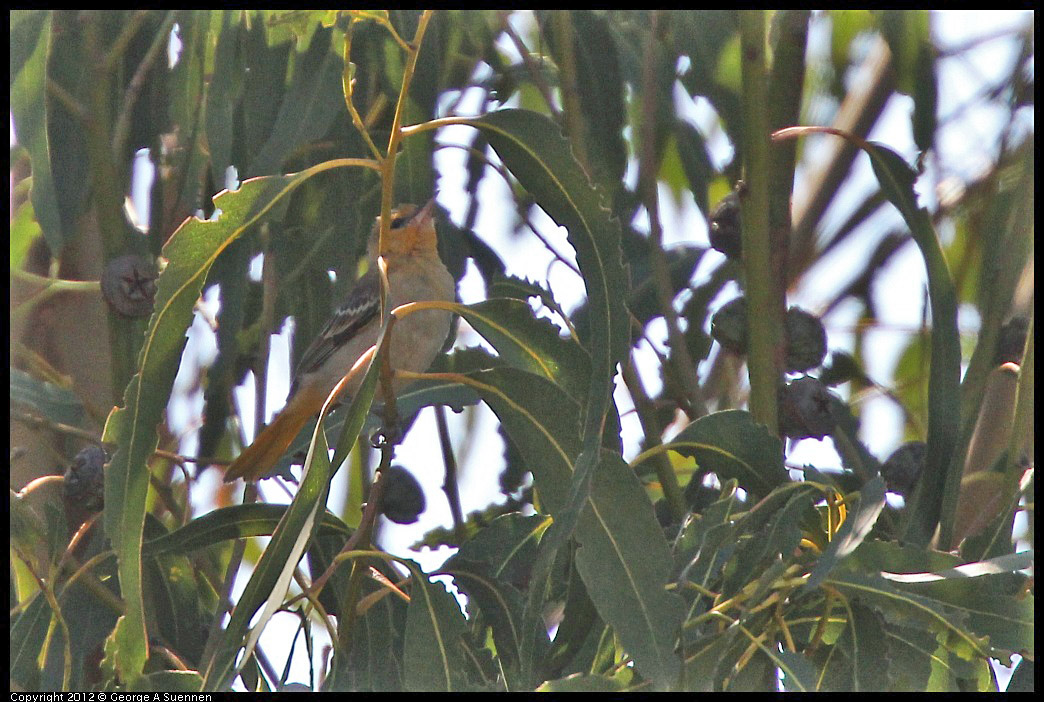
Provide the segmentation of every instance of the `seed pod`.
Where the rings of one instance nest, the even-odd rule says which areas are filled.
[[[784,322],[784,331],[787,342],[785,362],[785,371],[790,372],[802,372],[820,366],[826,354],[827,344],[825,331],[821,321],[817,316],[797,307],[792,307],[787,310]]]
[[[732,300],[724,305],[713,315],[711,323],[711,336],[727,350],[737,354],[743,354],[747,353],[748,335],[748,329],[746,303],[745,298],[741,296]]]
[[[103,468],[107,458],[105,452],[101,447],[94,445],[89,445],[78,453],[64,475],[64,496],[66,500],[74,501],[90,512],[97,512],[102,510],[104,505],[104,473]]]
[[[63,493],[66,521],[71,534],[92,515],[103,510],[104,504],[104,465],[108,458],[101,446],[89,445],[79,452],[64,474]]]
[[[889,491],[906,497],[911,493],[924,468],[926,444],[920,441],[912,441],[902,445],[891,454],[881,467],[880,471]]]
[[[1017,364],[1021,362],[1028,332],[1028,318],[1016,316],[1011,319],[1002,326],[999,332],[994,360],[995,366],[1008,362]]]
[[[843,351],[833,351],[831,354],[830,365],[824,367],[818,376],[821,382],[829,386],[835,386],[853,380],[866,384],[871,384],[871,382],[853,356]]]
[[[836,425],[836,420],[830,409],[832,395],[818,379],[808,376],[804,376],[788,383],[782,388],[779,398],[779,423],[781,434],[794,440],[809,438],[821,439],[833,431]]]
[[[424,494],[418,482],[412,474],[401,466],[393,465],[384,473],[382,479],[385,483],[381,503],[381,510],[388,519],[400,524],[410,524],[416,522],[420,513],[425,510],[426,502]]]
[[[742,253],[741,236],[740,207],[739,199],[736,193],[732,192],[719,201],[711,213],[708,236],[712,247],[734,260],[741,260]]]
[[[121,315],[128,317],[142,317],[151,314],[156,290],[156,273],[144,258],[134,254],[119,257],[111,260],[104,270],[101,280],[101,285],[103,296],[110,306]]]

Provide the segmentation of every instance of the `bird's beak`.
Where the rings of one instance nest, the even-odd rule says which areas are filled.
[[[436,203],[436,198],[432,197],[414,216],[414,221],[421,222],[432,219]]]

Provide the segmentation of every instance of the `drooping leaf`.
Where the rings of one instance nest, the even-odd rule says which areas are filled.
[[[265,625],[284,597],[294,570],[318,524],[317,514],[324,504],[328,495],[330,478],[336,467],[331,464],[321,414],[305,460],[306,469],[298,490],[275,530],[231,616],[205,672],[204,689],[224,688],[230,681],[237,652],[244,645],[244,635],[258,608],[264,603],[264,610],[245,642],[248,651],[252,649]],[[374,398],[378,382],[380,364],[376,362],[386,342],[390,309],[385,315],[374,353],[367,365],[359,389],[351,399],[341,436],[357,436]]]
[[[84,407],[75,393],[48,382],[35,379],[20,369],[11,368],[9,382],[10,401],[13,406],[17,406],[54,422],[71,426],[80,426],[84,416]]]
[[[148,556],[157,556],[170,553],[188,554],[192,551],[208,547],[231,539],[270,535],[286,512],[286,505],[253,503],[237,505],[212,511],[194,519],[182,527],[164,535],[147,540],[144,544],[142,554]],[[348,535],[344,523],[331,514],[325,513],[319,526],[323,533]]]
[[[902,590],[879,575],[836,571],[825,580],[847,597],[860,599],[867,605],[882,613],[890,623],[911,624],[916,623],[935,632],[943,632],[953,639],[953,644],[967,647],[967,657],[974,656],[986,658],[988,651],[982,640],[967,628],[967,617],[937,600]]]
[[[509,367],[500,367],[468,374],[471,379],[469,387],[480,395],[497,416],[523,457],[527,466],[533,471],[537,498],[541,510],[554,516],[567,505],[571,471],[580,447],[576,421],[578,410],[577,404],[557,386],[541,377]]]
[[[330,50],[330,32],[321,32],[321,37],[295,56],[293,75],[286,78],[289,88],[283,99],[267,140],[243,172],[244,178],[275,173],[290,155],[300,146],[316,141],[325,134],[337,116],[345,112],[344,101],[339,89],[344,64],[339,52]]]
[[[577,567],[599,614],[614,630],[624,648],[634,659],[639,672],[653,681],[658,688],[669,689],[676,683],[681,667],[675,646],[683,615],[682,599],[664,589],[671,570],[670,551],[647,497],[638,480],[619,456],[606,452],[594,473],[590,495],[581,513],[576,532],[579,548],[576,555]]]
[[[445,589],[441,583],[431,582],[419,568],[411,564],[413,579],[410,602],[407,611],[404,652],[405,684],[408,690],[419,692],[428,691],[461,691],[466,685],[463,673],[469,665],[465,659],[462,638],[465,632],[465,620],[455,599]]]
[[[959,386],[961,355],[957,321],[957,299],[952,278],[928,211],[918,205],[914,185],[918,175],[896,152],[881,144],[871,143],[865,147],[871,158],[871,164],[884,194],[900,211],[925,261],[927,272],[932,321],[930,374],[928,388],[928,418],[926,464],[924,472],[907,510],[906,538],[917,543],[926,543],[940,518],[944,519],[943,536],[949,538],[950,527],[947,523],[946,502],[956,502],[956,491],[960,477],[960,469],[955,467],[954,447],[957,443],[960,418]]]
[[[704,416],[690,424],[669,442],[669,447],[683,455],[694,457],[701,469],[715,473],[722,481],[734,477],[744,489],[763,496],[789,479],[783,465],[782,446],[779,439],[771,435],[764,426],[755,424],[748,412],[741,410],[726,410]]]
[[[323,164],[290,176],[260,178],[247,181],[234,193],[225,191],[214,198],[215,205],[223,211],[220,220],[206,222],[190,217],[169,239],[163,250],[169,262],[157,282],[155,304],[138,361],[138,371],[125,390],[123,407],[110,415],[104,434],[106,441],[119,443],[106,474],[105,527],[120,561],[120,583],[128,607],[117,628],[114,652],[124,674],[132,679],[143,667],[147,648],[141,597],[141,548],[148,478],[147,462],[158,443],[157,426],[163,415],[186,339],[185,335],[206,276],[216,257],[251,226],[260,220],[278,201],[311,176],[332,166]]]
[[[819,559],[809,578],[803,586],[805,591],[815,588],[828,576],[840,560],[852,553],[865,539],[876,522],[885,503],[885,491],[884,482],[880,475],[862,486],[857,507],[850,509],[846,520]]]
[[[44,10],[14,10],[10,13],[11,43],[11,73],[10,90],[11,112],[17,139],[29,152],[32,165],[32,181],[31,200],[45,239],[52,252],[56,254],[62,250],[66,237],[63,231],[57,193],[51,170],[51,148],[48,135],[49,113],[47,106],[47,67],[52,43],[51,12]]]
[[[501,297],[466,306],[457,306],[457,312],[494,347],[503,359],[515,367],[543,377],[557,384],[577,401],[581,401],[588,382],[590,359],[585,349],[569,340],[561,338],[556,327],[548,321],[536,318],[526,301]]]
[[[497,576],[489,563],[462,558],[458,554],[443,568],[443,572],[451,574],[461,590],[482,613],[485,623],[490,626],[500,665],[506,677],[509,690],[529,690],[534,686],[534,658],[540,661],[550,644],[543,620],[525,609],[525,601],[518,589],[504,579]]]
[[[40,672],[37,662],[51,619],[51,610],[43,593],[38,593],[22,610],[18,615],[12,618],[10,629],[11,641],[9,660],[9,674],[11,681],[23,686],[27,689],[39,689]]]
[[[460,122],[481,129],[504,164],[556,223],[566,228],[570,242],[577,253],[577,263],[584,277],[591,314],[589,337],[581,340],[591,355],[591,375],[581,423],[586,451],[600,444],[602,418],[608,408],[615,365],[626,351],[629,335],[629,323],[621,292],[628,289],[626,273],[620,258],[620,225],[602,203],[602,198],[577,163],[557,126],[543,115],[523,110],[505,109]]]

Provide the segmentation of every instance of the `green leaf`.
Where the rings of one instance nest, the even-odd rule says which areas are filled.
[[[515,367],[543,377],[557,384],[578,402],[582,401],[589,377],[590,358],[584,348],[560,336],[557,327],[547,320],[535,318],[533,311],[525,301],[501,297],[466,306],[455,306],[456,311],[497,350],[502,359]]]
[[[897,153],[885,145],[871,142],[863,144],[883,193],[898,208],[926,263],[932,323],[930,373],[928,387],[928,416],[926,466],[913,496],[907,506],[904,533],[907,541],[924,544],[930,539],[939,520],[943,519],[942,538],[948,541],[952,527],[952,508],[947,510],[947,503],[955,505],[961,470],[954,452],[958,439],[960,416],[959,384],[961,357],[957,320],[957,304],[955,287],[929,213],[918,205],[914,185],[918,175]]]
[[[629,237],[628,257],[633,286],[628,302],[628,307],[634,316],[643,326],[653,319],[662,315],[659,303],[651,260],[651,247],[644,237]],[[671,290],[677,292],[684,290],[707,249],[695,246],[679,245],[664,252],[670,279]]]
[[[205,642],[201,639],[200,632],[205,630],[210,614],[210,603],[202,600],[207,593],[199,587],[194,578],[194,570],[188,558],[182,555],[167,554],[163,556],[151,558],[144,557],[144,596],[150,619],[159,628],[155,632],[185,659],[195,662],[200,660]],[[161,523],[150,515],[146,528],[147,535],[165,534],[166,530]]]
[[[172,553],[184,554],[229,540],[271,535],[286,512],[288,506],[279,504],[250,503],[215,510],[194,519],[184,526],[164,535],[145,541],[142,553],[146,556],[157,556]],[[327,512],[323,516],[319,527],[324,534],[350,534],[343,522],[335,516]]]
[[[865,539],[876,522],[885,504],[885,490],[883,478],[879,475],[863,485],[860,491],[858,506],[850,510],[846,520],[818,560],[808,579],[801,589],[802,592],[807,592],[817,587],[830,573],[840,560],[852,553]]]
[[[197,671],[165,670],[148,674],[136,680],[134,685],[128,686],[128,691],[137,692],[146,692],[163,693],[168,697],[176,697],[178,693],[200,693],[203,680]]]
[[[264,602],[266,608],[247,641],[248,648],[252,646],[286,592],[292,573],[317,525],[316,515],[328,496],[331,465],[321,416],[315,430],[305,463],[307,467],[297,492],[273,534],[238,602],[207,666],[204,683],[204,690],[221,689],[228,685],[237,653],[242,646],[245,632],[258,607]],[[357,436],[374,399],[380,364],[375,362],[384,347],[390,313],[389,309],[385,315],[373,357],[367,368],[359,389],[350,401],[342,435]]]
[[[52,12],[40,10],[12,10],[10,14],[11,62],[10,101],[16,137],[29,153],[32,165],[32,181],[31,199],[39,224],[51,252],[56,255],[63,249],[65,237],[59,213],[57,193],[51,170],[51,150],[48,133],[49,115],[46,96],[47,66],[51,51],[52,25]]]
[[[837,571],[825,580],[847,597],[861,600],[867,605],[882,613],[890,622],[907,624],[915,622],[931,630],[951,636],[972,655],[985,658],[989,653],[982,641],[977,638],[966,628],[966,616],[937,600],[902,590],[880,576]]]
[[[865,571],[887,571],[893,573],[918,573],[928,571],[938,571],[961,565],[961,559],[951,553],[930,550],[919,547],[883,541],[864,541],[851,555],[850,562]]]
[[[233,668],[238,650],[245,645],[247,653],[239,667],[244,665],[261,633],[285,596],[293,573],[311,536],[316,514],[328,495],[330,466],[325,436],[319,425],[306,465],[305,475],[293,500],[263,553],[234,609],[206,668],[203,686],[204,690],[225,689],[239,668]],[[263,603],[263,611],[244,641],[248,626]]]
[[[348,662],[344,664],[340,649],[336,651],[331,673],[324,682],[323,691],[346,691],[402,692],[404,685],[403,652],[407,605],[397,597],[385,597],[353,621],[352,645],[348,653]]]
[[[518,589],[497,574],[492,564],[461,557],[458,552],[440,571],[452,575],[459,588],[469,598],[469,605],[475,605],[482,614],[484,622],[491,627],[499,663],[505,674],[509,690],[531,690],[536,680],[534,672],[534,659],[542,660],[550,644],[543,618],[525,610],[525,601]]]
[[[221,187],[226,182],[226,170],[235,162],[233,151],[234,133],[239,123],[236,118],[236,109],[242,100],[246,71],[245,61],[241,48],[245,31],[234,11],[220,11],[211,14],[210,41],[216,41],[213,64],[207,83],[203,125],[206,137],[206,144],[213,182]]]
[[[1001,655],[1012,652],[1032,656],[1034,651],[1034,597],[1022,593],[1027,577],[1018,573],[991,573],[970,577],[965,566],[948,576],[925,582],[897,583],[899,589],[945,603],[951,608],[966,615],[967,628],[979,636],[988,636],[990,645]]]
[[[9,388],[11,404],[28,410],[32,413],[46,418],[54,422],[76,427],[80,426],[84,418],[84,407],[75,393],[48,382],[36,379],[18,368],[9,368]]]
[[[837,96],[843,97],[844,93],[843,79],[850,63],[853,41],[859,36],[872,29],[873,25],[873,18],[868,10],[828,10],[831,26],[831,44],[830,49],[831,59],[834,75],[833,87]]]
[[[617,678],[604,675],[596,675],[577,673],[564,678],[544,682],[535,691],[540,692],[565,693],[569,692],[590,693],[604,693],[621,692],[626,689],[625,683]]]
[[[754,422],[749,412],[741,410],[728,410],[709,414],[691,423],[666,445],[684,456],[695,458],[700,468],[715,473],[721,480],[736,479],[741,487],[758,495],[767,495],[773,488],[788,482],[788,475],[783,465],[782,445],[778,437],[772,436],[765,427]]]
[[[691,692],[713,692],[718,686],[715,677],[715,671],[721,661],[725,659],[728,649],[732,645],[739,633],[737,628],[733,627],[721,632],[713,633],[685,646],[685,683],[684,690]]]
[[[726,482],[722,489],[722,497],[709,506],[700,514],[687,521],[675,544],[675,549],[679,556],[680,573],[679,582],[689,581],[705,587],[712,581],[735,545],[737,529],[734,513],[741,509],[736,492],[737,485],[734,479]]]
[[[576,430],[576,418],[580,408],[559,387],[541,377],[509,367],[500,367],[468,374],[472,381],[469,386],[478,393],[497,416],[505,430],[519,450],[526,464],[533,472],[539,508],[553,517],[566,507],[572,467],[580,448]]]
[[[20,685],[25,689],[39,689],[40,672],[37,661],[51,621],[51,610],[43,594],[38,593],[11,622],[10,633],[12,643],[9,653],[9,676],[11,681]]]
[[[271,174],[279,171],[281,166],[300,146],[314,142],[326,134],[338,115],[345,112],[345,102],[340,90],[343,68],[343,61],[339,51],[330,51],[330,32],[321,32],[318,40],[312,42],[308,50],[295,56],[293,63],[293,74],[287,76],[287,89],[268,137],[243,173],[245,177]]]
[[[577,568],[600,615],[614,630],[625,650],[634,658],[638,671],[661,689],[671,689],[677,682],[681,664],[675,648],[684,612],[681,598],[665,589],[672,565],[670,551],[644,490],[634,474],[618,455],[605,451],[594,473],[590,494],[583,507],[576,530],[576,540],[580,544],[576,556]]]
[[[729,598],[736,594],[750,582],[766,572],[778,563],[791,561],[802,537],[800,527],[803,516],[813,511],[814,488],[807,487],[790,496],[783,508],[778,510],[769,521],[758,517],[741,525],[748,537],[741,541],[728,568],[728,574],[721,588],[722,598]],[[755,592],[750,598],[756,602],[759,594]]]
[[[783,651],[773,651],[772,658],[783,674],[783,686],[788,691],[810,692],[814,690],[817,676],[817,672],[811,662],[802,654],[785,650]]]
[[[20,270],[23,266],[29,251],[35,241],[42,233],[40,226],[36,219],[31,199],[19,206],[10,223],[10,270]]]
[[[888,689],[890,667],[887,652],[886,639],[882,620],[875,611],[856,602],[852,602],[849,606],[850,617],[837,645],[845,650],[852,667],[852,690],[858,692]]]
[[[141,671],[147,650],[141,595],[141,547],[149,473],[146,465],[158,443],[157,425],[161,421],[179,364],[187,330],[206,275],[218,255],[289,193],[313,175],[341,164],[331,161],[290,176],[266,177],[245,181],[237,192],[222,191],[213,201],[223,213],[217,221],[186,220],[170,238],[162,251],[169,262],[157,281],[155,305],[141,349],[137,372],[124,391],[124,407],[110,414],[104,434],[106,440],[119,443],[106,474],[105,529],[118,556],[121,589],[127,605],[125,616],[120,621],[113,651],[122,673],[130,680]]]
[[[509,690],[531,689],[537,680],[535,672],[536,662],[544,660],[549,643],[542,618],[527,610],[521,592],[528,584],[538,541],[552,520],[542,515],[525,516],[516,513],[501,516],[462,545],[456,554],[444,563],[443,570],[453,574],[466,594],[476,602],[492,629],[498,655],[508,677]]]
[[[581,414],[585,450],[591,451],[600,443],[602,420],[609,406],[616,363],[624,356],[629,343],[629,321],[621,292],[628,290],[627,278],[620,256],[620,224],[603,205],[601,195],[592,185],[576,161],[556,124],[545,116],[525,110],[505,109],[460,122],[481,129],[503,163],[548,215],[567,230],[569,240],[577,253],[577,262],[584,278],[590,310],[590,333],[582,342],[591,355],[591,373],[587,398]]]
[[[1033,692],[1035,687],[1035,670],[1034,661],[1029,659],[1023,658],[1014,670],[1009,680],[1006,692]]]
[[[620,189],[627,163],[627,148],[622,131],[626,124],[625,89],[612,30],[608,18],[591,11],[575,10],[570,12],[573,36],[565,39],[572,42],[576,67],[575,82],[585,127],[584,145],[590,157],[593,174],[604,187]],[[551,42],[552,53],[558,46],[558,42]]]
[[[931,15],[928,10],[880,12],[879,23],[882,34],[892,52],[899,90],[911,96],[915,102],[912,121],[914,140],[918,148],[924,153],[933,146],[936,126],[937,91],[934,47],[931,34]]]
[[[937,645],[933,634],[920,628],[897,626],[886,622],[884,629],[889,665],[889,680],[893,691],[922,692],[927,689],[935,657],[934,652]]]
[[[709,155],[706,141],[701,131],[684,120],[679,119],[675,125],[675,137],[677,141],[677,149],[683,171],[688,181],[690,190],[704,218],[709,218],[710,208],[708,194],[708,186],[716,173]]]
[[[537,544],[551,521],[545,516],[513,513],[499,517],[462,545],[456,554],[446,561],[445,568],[450,569],[458,557],[489,564],[493,576],[521,585],[527,579]]]
[[[407,611],[404,653],[405,681],[406,689],[412,691],[461,691],[465,686],[463,672],[469,665],[465,658],[463,638],[466,631],[466,622],[455,599],[441,583],[433,582],[412,561],[405,561],[413,575],[410,601]]]

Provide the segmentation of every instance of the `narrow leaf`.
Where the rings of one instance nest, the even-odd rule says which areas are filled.
[[[407,690],[420,692],[459,691],[464,687],[463,672],[467,664],[464,658],[462,637],[466,631],[465,620],[454,597],[447,592],[441,583],[429,581],[427,575],[414,564],[408,562],[413,575],[410,602],[407,612],[404,652],[405,682]]]
[[[639,480],[618,455],[606,451],[594,474],[590,494],[581,514],[576,533],[579,548],[576,555],[577,568],[600,615],[614,630],[625,650],[634,658],[638,671],[661,689],[671,689],[677,682],[681,665],[675,646],[685,610],[681,598],[664,590],[672,567],[669,548]]]
[[[146,464],[158,444],[157,424],[161,421],[179,364],[187,330],[205,278],[218,255],[249,228],[263,218],[274,205],[312,175],[342,165],[358,165],[358,162],[327,162],[293,175],[246,180],[238,191],[218,193],[213,202],[223,212],[215,222],[188,218],[169,239],[162,252],[169,262],[157,282],[156,300],[138,361],[138,372],[131,380],[124,393],[124,407],[110,414],[104,434],[119,443],[106,473],[105,500],[105,529],[118,556],[121,591],[127,608],[117,627],[114,654],[123,673],[130,679],[141,671],[148,651],[141,591],[141,547],[149,473]]]
[[[758,495],[766,495],[774,488],[788,481],[788,476],[783,464],[782,446],[780,440],[769,433],[765,427],[754,422],[749,412],[741,410],[727,410],[707,415],[693,422],[684,429],[665,446],[683,455],[695,458],[700,468],[715,473],[721,480],[736,479],[741,487]]]
[[[885,504],[885,486],[880,475],[863,485],[860,494],[858,506],[850,511],[846,520],[819,559],[809,578],[802,587],[802,592],[807,592],[817,587],[830,573],[840,560],[852,553],[864,540],[874,525]]]

